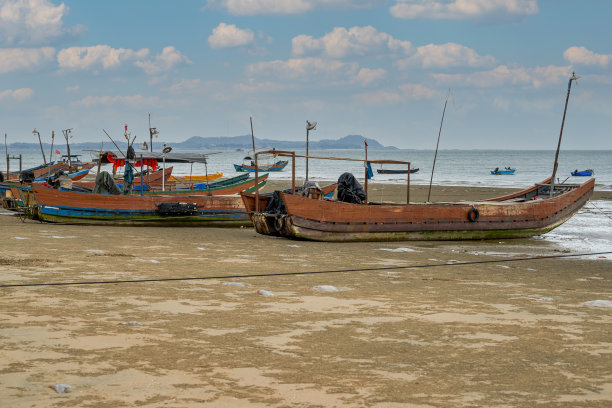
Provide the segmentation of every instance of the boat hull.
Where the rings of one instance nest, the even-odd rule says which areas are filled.
[[[523,191],[525,201],[518,203],[519,193],[506,197],[502,201],[495,199],[489,201],[449,203],[396,205],[380,205],[374,204],[362,205],[311,199],[285,194],[281,195],[287,211],[286,215],[271,216],[260,213],[252,214],[251,218],[257,233],[318,241],[398,241],[421,240],[473,240],[529,237],[545,233],[564,223],[589,201],[594,185],[594,178],[576,188],[572,188],[552,198],[532,199],[539,196],[544,197],[544,188],[534,187]]]
[[[265,172],[282,171],[287,165],[289,161],[279,161],[272,166],[262,167],[260,166],[258,169],[259,172]],[[240,165],[234,164],[235,170],[239,172],[247,171],[248,172],[255,172],[255,166],[245,165]]]
[[[377,173],[380,174],[408,174],[408,170],[406,169],[402,170],[384,169],[377,169]],[[419,172],[419,168],[414,168],[409,170],[411,174]]]
[[[70,224],[105,225],[162,226],[222,226],[226,227],[250,225],[249,217],[239,196],[181,196],[177,197],[164,195],[156,196],[132,196],[96,194],[57,190],[33,184],[32,188],[37,205],[37,216],[40,221]],[[184,205],[193,205],[194,211],[160,212],[159,204],[174,205]]]

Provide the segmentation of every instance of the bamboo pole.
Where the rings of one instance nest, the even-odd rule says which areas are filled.
[[[450,95],[450,92],[449,92],[445,101],[444,107],[441,120],[438,137],[436,147],[433,164],[432,167],[432,171],[430,179],[427,202],[431,201],[430,200],[431,189],[436,160],[437,156],[440,138],[445,112],[447,105],[448,99]]]
[[[550,197],[554,196],[553,195],[554,191],[555,178],[558,166],[558,160],[560,149],[562,137],[566,115],[570,94],[571,89],[572,81],[576,81],[579,77],[573,72],[571,77],[569,80],[567,93],[564,110],[560,132],[557,149],[556,152],[555,159],[551,181],[550,190]]]

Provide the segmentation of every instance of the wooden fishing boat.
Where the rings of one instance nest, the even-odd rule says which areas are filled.
[[[54,189],[34,184],[32,189],[36,203],[32,215],[41,221],[58,223],[96,225],[171,226],[220,226],[224,227],[249,225],[250,221],[239,196],[182,196],[160,195],[115,195],[84,193]]]
[[[177,188],[162,190],[152,190],[144,191],[142,194],[147,195],[161,195],[159,194],[174,196],[192,196],[215,195],[232,195],[240,193],[242,191],[254,191],[256,183],[259,189],[261,188],[266,184],[268,177],[268,173],[257,177],[257,184],[255,178],[249,179],[247,174],[245,174],[246,177],[236,177],[237,180],[228,183],[223,181],[215,183],[211,183],[208,187],[203,187],[195,189],[191,188]],[[141,194],[139,191],[135,191],[130,194]],[[134,188],[139,187],[135,183]]]
[[[73,182],[78,181],[82,179],[87,176],[90,170],[91,169],[83,169],[81,170],[66,174],[66,176],[70,178]],[[37,182],[42,182],[47,180],[48,176],[46,177],[40,177],[35,179],[34,181]]]
[[[508,167],[503,168],[505,169],[501,169],[497,168],[493,170],[491,170],[491,174],[494,175],[511,175],[515,173],[516,171],[516,169]]]
[[[169,181],[174,181],[186,183],[193,182],[205,182],[215,180],[220,178],[223,176],[223,172],[218,172],[211,174],[206,175],[176,176],[170,176]]]
[[[595,180],[591,179],[582,184],[551,184],[552,178],[516,193],[483,201],[466,201],[442,203],[409,203],[409,180],[408,176],[406,204],[367,202],[367,187],[365,201],[359,204],[311,198],[284,192],[279,193],[285,210],[277,213],[265,213],[260,209],[252,210],[252,206],[243,198],[257,232],[266,235],[278,235],[291,238],[325,241],[383,241],[406,240],[460,240],[518,238],[543,234],[559,226],[570,218],[587,203],[593,191]],[[388,163],[388,161],[370,161],[374,163]],[[337,160],[358,160],[350,159],[333,158]],[[256,190],[255,204],[259,195]],[[298,158],[293,152],[287,152]]]
[[[380,174],[407,174],[409,170],[405,169],[377,169],[377,173]],[[411,168],[410,171],[411,174],[419,172],[419,168]]]
[[[579,171],[576,169],[575,171],[571,172],[571,176],[593,176],[594,172],[592,169],[588,169],[580,171]]]
[[[46,165],[43,165],[20,171],[22,172],[11,172],[9,179],[19,179],[20,173],[31,172],[34,178],[49,176],[53,174],[61,169],[63,165],[62,163],[50,163]]]
[[[255,160],[251,156],[247,156],[243,159],[243,163],[241,165],[235,164],[234,165],[235,170],[239,172],[255,172],[256,170],[261,172],[282,171],[287,165],[289,161],[279,160],[266,160],[258,161],[258,167],[255,166]],[[277,156],[273,153],[271,157],[275,158]]]
[[[151,186],[163,185],[163,181],[167,181],[171,175],[173,167],[169,167],[164,170],[162,169],[143,175],[143,184]],[[92,189],[95,185],[95,181],[80,181],[74,184],[76,185]],[[133,183],[136,185],[140,184],[140,175],[135,175]],[[116,178],[117,183],[122,183],[122,178]],[[165,178],[165,180],[161,179]]]
[[[262,213],[269,213],[273,215],[262,218],[262,221],[266,223],[260,227],[265,229],[265,235],[279,235],[278,218],[275,213],[269,211],[268,206],[273,199],[275,193],[267,193],[257,195],[251,192],[244,191],[240,193],[246,210],[250,217],[258,210]],[[336,190],[338,183],[334,183],[321,187],[321,193],[324,198],[331,198]],[[295,194],[302,194],[302,189],[296,187]],[[288,189],[283,192],[290,193],[292,189]],[[256,203],[257,199],[260,202],[258,207]]]

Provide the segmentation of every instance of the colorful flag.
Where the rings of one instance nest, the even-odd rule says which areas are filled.
[[[364,143],[367,148],[368,145],[367,140],[364,139]]]
[[[55,153],[59,155],[60,154],[61,154],[59,150],[56,150]]]

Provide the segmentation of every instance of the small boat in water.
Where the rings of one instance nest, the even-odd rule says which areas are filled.
[[[592,176],[594,175],[594,171],[592,169],[588,169],[580,171],[576,169],[575,171],[571,172],[571,176]]]
[[[380,168],[382,169],[377,169],[377,173],[380,174],[407,174],[409,170],[405,169],[384,169]],[[419,168],[411,168],[410,171],[411,174],[419,172]]]
[[[493,170],[491,170],[491,174],[494,175],[511,175],[515,173],[516,169],[509,167],[505,167],[503,170],[498,168],[496,168]]]
[[[262,172],[281,171],[287,166],[288,162],[281,160],[277,161],[272,159],[258,161],[257,171]],[[255,161],[251,156],[247,156],[243,158],[243,162],[241,165],[235,164],[234,165],[235,170],[239,172],[246,172],[244,171],[253,172],[256,170]]]

